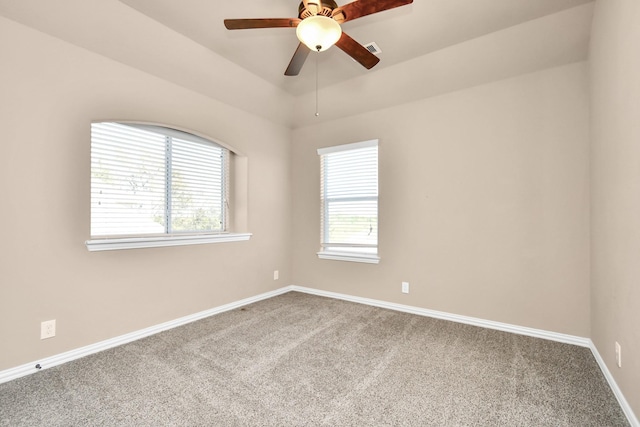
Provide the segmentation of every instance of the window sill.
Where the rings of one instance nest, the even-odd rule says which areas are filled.
[[[370,254],[356,253],[334,252],[322,251],[324,252],[318,252],[317,254],[320,259],[324,259],[341,261],[354,262],[374,264],[378,264],[380,261],[380,257],[376,255]]]
[[[226,234],[196,235],[180,235],[153,237],[119,238],[110,238],[87,240],[85,244],[90,252],[97,251],[119,250],[158,247],[179,246],[201,244],[217,243],[241,241],[249,240],[252,235],[251,233],[228,233]]]

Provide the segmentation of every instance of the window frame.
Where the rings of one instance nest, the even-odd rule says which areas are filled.
[[[201,143],[213,145],[222,148],[225,159],[222,171],[222,194],[221,198],[222,210],[222,221],[221,230],[212,230],[172,231],[170,225],[165,224],[165,233],[149,234],[99,235],[92,235],[90,239],[84,242],[89,251],[101,251],[143,248],[190,245],[240,241],[250,240],[252,233],[245,233],[231,232],[228,227],[235,222],[231,219],[229,202],[230,187],[234,187],[231,176],[231,157],[236,154],[225,145],[210,138],[198,135],[194,133],[166,125],[136,122],[116,121],[94,121],[91,126],[102,123],[114,123],[133,128],[155,132],[169,138],[174,138],[196,144]],[[169,163],[165,171],[165,182],[171,182],[166,176],[171,170]],[[164,203],[171,203],[169,196]],[[93,154],[91,150],[91,161],[93,161]],[[94,210],[90,209],[90,217]],[[171,217],[165,217],[165,222]],[[246,160],[241,163],[246,165]],[[93,190],[93,184],[89,186]]]
[[[378,163],[376,169],[376,186],[379,187],[379,139],[374,139],[355,143],[345,144],[317,149],[321,164],[321,177],[320,212],[321,220],[320,243],[321,247],[317,255],[321,259],[376,264],[380,263],[379,250],[379,189],[376,193],[376,196],[358,196],[341,198],[340,201],[359,201],[376,200],[376,244],[372,245],[368,244],[362,245],[355,243],[340,244],[327,242],[328,238],[327,222],[329,218],[327,198],[323,191],[327,177],[326,175],[327,171],[322,166],[323,156],[335,153],[374,147],[378,149],[376,156]],[[358,251],[358,247],[367,248],[374,248],[376,252]],[[347,250],[338,250],[339,247],[350,248]]]

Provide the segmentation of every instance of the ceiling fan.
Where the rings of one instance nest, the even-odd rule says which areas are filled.
[[[224,19],[225,28],[232,30],[266,28],[296,28],[296,33],[300,42],[285,72],[286,76],[295,76],[299,74],[311,50],[320,52],[326,50],[334,44],[366,68],[370,69],[378,63],[379,59],[366,48],[342,31],[340,24],[365,16],[412,3],[414,0],[357,0],[340,7],[332,0],[303,0],[299,6],[298,18]]]

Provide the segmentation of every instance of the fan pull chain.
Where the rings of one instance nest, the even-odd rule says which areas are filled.
[[[319,73],[318,58],[320,53],[321,47],[322,46],[317,46],[317,51],[315,60],[316,66],[316,106],[315,117],[319,117],[320,113],[319,112],[319,83],[318,85],[319,79]]]

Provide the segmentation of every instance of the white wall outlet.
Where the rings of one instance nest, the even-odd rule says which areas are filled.
[[[56,332],[56,320],[48,320],[50,321],[45,321],[41,323],[41,339],[45,339],[50,338],[55,336]]]
[[[278,270],[274,270],[273,275],[273,280],[278,280],[279,278],[279,272]]]
[[[615,342],[615,346],[616,362],[618,367],[620,368],[622,367],[621,354],[621,347],[619,343],[617,342]]]
[[[402,282],[402,293],[409,293],[409,283],[407,282]]]

